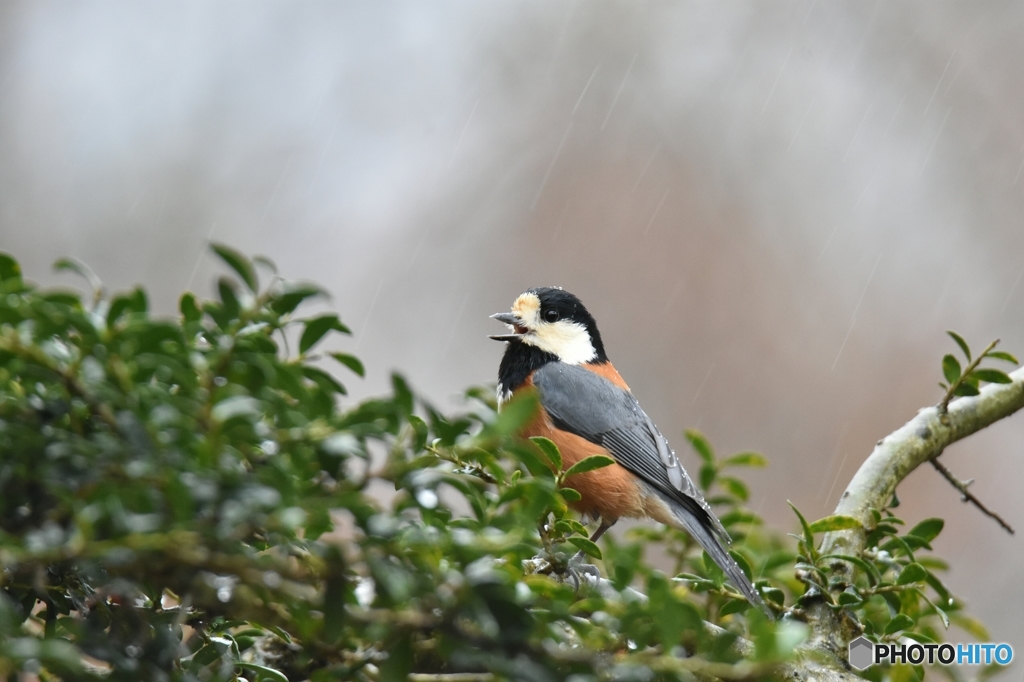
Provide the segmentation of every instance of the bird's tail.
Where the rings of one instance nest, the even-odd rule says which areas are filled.
[[[674,515],[679,521],[681,526],[693,537],[723,571],[732,583],[752,605],[756,606],[770,619],[775,619],[773,614],[746,575],[725,548],[714,529],[715,525],[712,520],[703,518],[708,512],[703,509],[689,509],[677,502],[670,505]]]

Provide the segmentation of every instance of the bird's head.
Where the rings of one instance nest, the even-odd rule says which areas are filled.
[[[567,364],[580,364],[588,362],[602,362],[607,360],[595,320],[576,296],[559,288],[544,287],[530,289],[516,298],[509,313],[497,313],[491,317],[510,326],[512,333],[490,336],[496,340],[527,344],[551,354]]]

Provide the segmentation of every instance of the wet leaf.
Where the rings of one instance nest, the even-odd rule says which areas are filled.
[[[908,629],[914,626],[916,622],[913,618],[903,613],[899,613],[888,623],[884,629],[884,634],[893,634],[899,631]]]
[[[201,320],[203,314],[196,301],[195,295],[190,292],[186,292],[180,297],[179,304],[179,310],[186,322],[196,322]]]
[[[979,380],[991,383],[1004,384],[1012,383],[1012,379],[1003,371],[991,368],[977,368],[970,374]]]
[[[0,282],[21,281],[21,269],[19,263],[8,253],[0,251]]]
[[[815,546],[814,537],[813,533],[805,518],[792,502],[787,499],[787,502],[798,518],[803,532],[804,544],[807,552],[812,555],[809,558],[813,561],[817,560],[817,554]]]
[[[66,257],[57,260],[52,267],[56,271],[67,271],[78,275],[85,279],[93,291],[98,291],[102,289],[102,283],[98,276],[83,262],[75,258],[70,257]]]
[[[599,559],[603,558],[601,551],[597,544],[586,538],[576,536],[568,537],[568,541],[589,556],[593,558]]]
[[[1020,364],[1018,359],[1010,353],[1003,351],[996,351],[994,350],[987,353],[986,357],[1005,361],[1016,365]]]
[[[596,454],[587,457],[579,461],[568,469],[565,473],[563,478],[566,480],[575,475],[591,471],[615,464],[615,460],[605,455]]]
[[[333,314],[327,314],[305,321],[305,327],[300,339],[299,350],[301,354],[305,354],[309,350],[328,333],[333,330],[348,334],[351,332],[346,326],[341,323],[337,315]]]
[[[536,436],[529,439],[539,448],[546,458],[555,472],[561,472],[563,463],[561,454],[556,444],[548,438]]]
[[[755,468],[763,468],[768,466],[768,459],[763,455],[756,452],[742,452],[727,458],[721,462],[721,467],[736,466]]]
[[[977,386],[965,382],[958,386],[954,393],[955,396],[966,397],[978,396],[980,392]]]
[[[244,255],[228,246],[215,242],[210,245],[215,254],[233,270],[234,270],[250,290],[254,293],[258,293],[258,282],[255,270],[251,262]]]
[[[908,534],[916,536],[928,542],[929,542],[939,535],[944,526],[944,520],[940,518],[929,518],[920,522],[911,529]]]
[[[808,525],[812,533],[817,533],[858,528],[862,527],[861,521],[853,517],[841,515],[833,515],[818,520]]]
[[[361,377],[365,377],[365,368],[362,362],[356,357],[349,354],[337,352],[333,352],[328,354],[336,360],[347,367]]]
[[[559,493],[566,502],[579,502],[582,498],[581,494],[576,490],[572,488],[563,487],[559,489]]]
[[[876,568],[869,562],[861,558],[843,554],[829,554],[823,555],[819,558],[819,562],[827,562],[837,560],[848,562],[853,564],[866,574],[871,585],[877,585],[881,580],[881,576]]]
[[[714,454],[713,449],[710,443],[702,433],[695,429],[687,429],[684,433],[691,445],[697,453],[706,464],[713,465],[714,461]]]
[[[961,376],[961,366],[957,359],[952,354],[946,354],[942,360],[942,367],[944,376],[951,385],[955,383]]]
[[[951,330],[947,330],[947,334],[957,343],[965,355],[968,361],[972,359],[969,347],[965,340],[957,333]]]
[[[924,581],[927,576],[927,572],[920,564],[914,563],[910,563],[901,570],[896,582],[897,585],[906,585],[917,582]]]

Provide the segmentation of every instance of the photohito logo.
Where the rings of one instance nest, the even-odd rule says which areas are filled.
[[[851,667],[861,671],[872,665],[888,663],[906,663],[915,665],[923,663],[949,665],[1009,665],[1013,658],[1013,648],[1006,643],[940,644],[923,644],[918,642],[881,644],[876,644],[862,636],[849,643],[849,660]]]

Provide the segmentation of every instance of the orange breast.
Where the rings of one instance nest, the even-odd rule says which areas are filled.
[[[617,386],[627,391],[631,390],[611,363],[607,361],[603,363],[587,363],[582,366],[586,369],[610,381]]]
[[[566,486],[576,489],[581,495],[581,500],[571,505],[573,509],[589,517],[612,523],[622,517],[637,518],[646,516],[644,497],[635,477],[618,463],[607,467],[576,475],[565,481]],[[564,469],[593,454],[602,454],[615,458],[604,448],[576,435],[555,428],[546,414],[542,414],[524,429],[524,437],[541,436],[551,439],[558,447],[562,456]],[[625,385],[609,363],[607,366],[618,380],[617,385]],[[532,386],[532,378],[525,383]]]

